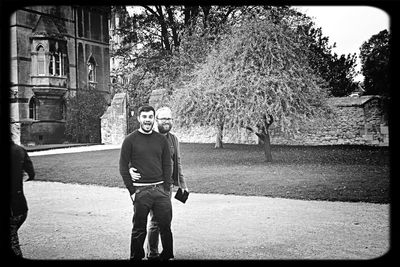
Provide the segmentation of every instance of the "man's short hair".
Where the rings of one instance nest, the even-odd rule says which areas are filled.
[[[141,106],[138,110],[138,116],[140,116],[141,112],[144,112],[153,111],[153,114],[155,114],[155,110],[152,106],[146,105],[145,106]]]
[[[170,108],[166,106],[162,106],[164,107],[161,107],[157,109],[155,117],[158,118],[159,113],[163,111],[166,111],[172,114],[172,112]]]

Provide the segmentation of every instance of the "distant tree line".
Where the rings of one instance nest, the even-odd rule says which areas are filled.
[[[388,97],[390,96],[391,80],[390,76],[391,72],[390,64],[391,62],[390,58],[391,52],[391,34],[386,30],[382,30],[382,31],[372,36],[368,41],[364,42],[360,49],[360,55],[362,66],[361,71],[364,77],[364,87],[366,94],[377,95],[382,95]]]

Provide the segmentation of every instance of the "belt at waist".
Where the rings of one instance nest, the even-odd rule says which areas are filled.
[[[148,185],[144,186],[135,186],[135,193],[137,193],[145,190],[152,189],[158,187],[162,188],[164,187],[163,183],[159,183],[159,184]]]

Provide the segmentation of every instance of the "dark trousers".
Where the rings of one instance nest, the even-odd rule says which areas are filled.
[[[20,215],[10,217],[10,244],[11,252],[14,256],[18,257],[22,257],[22,253],[20,247],[18,235],[18,231],[26,219],[27,217],[27,212],[24,213]]]
[[[147,249],[147,257],[150,258],[159,256],[158,245],[159,247],[159,235],[160,233],[158,223],[154,218],[153,213],[154,212],[150,211],[150,224],[148,230],[147,239],[148,237],[146,249]],[[171,198],[172,194],[172,187],[169,193],[170,198]]]
[[[163,186],[158,186],[143,190],[136,193],[134,204],[134,212],[132,222],[133,222],[133,226],[131,238],[131,259],[138,260],[145,257],[144,249],[143,247],[147,232],[147,216],[151,210],[155,220],[158,224],[160,233],[161,241],[163,249],[159,257],[166,259],[173,258],[173,241],[171,229],[172,211],[171,198],[170,200],[169,192],[165,192]]]

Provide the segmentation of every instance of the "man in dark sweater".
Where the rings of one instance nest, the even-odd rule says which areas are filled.
[[[183,190],[188,191],[188,189],[182,170],[180,155],[180,148],[178,139],[175,135],[170,132],[173,125],[172,110],[168,107],[164,106],[156,110],[156,123],[158,132],[166,136],[169,143],[173,165],[172,178],[172,186],[177,186]],[[158,249],[159,239],[159,231],[157,222],[154,219],[152,212],[150,212],[150,224],[148,228],[147,243],[147,255],[148,259],[156,259],[159,255]],[[140,180],[140,174],[130,172],[132,177],[139,178]]]
[[[11,177],[10,186],[11,184],[10,193],[10,247],[12,256],[20,258],[23,256],[20,248],[18,235],[18,231],[27,218],[28,208],[27,202],[24,193],[23,188],[24,172],[28,173],[28,179],[25,181],[33,180],[35,176],[34,168],[31,160],[27,152],[23,147],[18,145],[11,141]]]
[[[127,136],[124,140],[121,148],[119,164],[119,170],[125,185],[130,193],[133,204],[134,211],[133,216],[133,226],[131,238],[131,247],[130,258],[134,260],[139,260],[143,259],[145,255],[143,247],[146,236],[147,217],[151,209],[155,218],[159,225],[160,235],[163,249],[160,255],[160,259],[167,260],[174,257],[173,252],[173,241],[171,229],[172,211],[170,192],[172,169],[171,154],[168,142],[166,137],[152,130],[154,122],[155,112],[154,108],[150,106],[139,107],[138,116],[138,120],[140,124],[140,128]],[[141,179],[137,180],[132,179],[129,172],[130,167],[134,168],[141,174]]]

